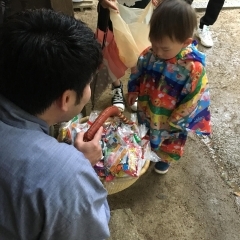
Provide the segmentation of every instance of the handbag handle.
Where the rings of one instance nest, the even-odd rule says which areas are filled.
[[[118,107],[114,106],[110,106],[100,113],[100,114],[97,118],[93,123],[89,129],[85,132],[83,139],[83,141],[87,142],[92,140],[94,137],[99,128],[101,127],[108,118],[112,116],[116,116],[120,118],[123,122],[127,124],[131,124],[132,122],[125,117],[121,112]]]

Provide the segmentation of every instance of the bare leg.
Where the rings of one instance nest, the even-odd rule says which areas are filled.
[[[113,87],[120,87],[121,83],[119,79],[113,82],[112,83]]]

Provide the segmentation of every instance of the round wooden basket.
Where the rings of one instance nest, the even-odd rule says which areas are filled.
[[[139,179],[147,170],[149,168],[150,162],[149,160],[146,160],[144,165],[142,168],[140,173],[138,177],[133,177],[129,176],[123,177],[115,177],[114,180],[108,182],[103,179],[104,180],[101,180],[107,191],[109,195],[119,192],[129,187]],[[112,116],[117,116],[122,120],[127,123],[130,122],[119,110],[116,106],[111,106],[103,111],[95,121],[93,124],[85,134],[84,137],[84,141],[88,141],[91,140],[100,126],[102,126],[107,119]],[[89,118],[90,117],[85,117],[81,119],[81,123],[87,122]]]
[[[144,165],[138,177],[133,177],[129,176],[125,177],[115,177],[114,180],[110,181],[111,182],[102,181],[109,195],[119,192],[129,187],[134,183],[146,172],[149,167],[150,161],[148,160],[146,160]]]

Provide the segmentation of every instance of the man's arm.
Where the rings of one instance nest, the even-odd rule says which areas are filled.
[[[109,237],[109,229],[108,224],[110,216],[110,212],[107,201],[107,193],[97,175],[91,165],[88,159],[85,158],[83,154],[73,151],[69,151],[69,159],[67,159],[61,170],[56,172],[55,177],[49,184],[49,187],[47,193],[51,192],[51,195],[45,196],[44,204],[45,210],[45,221],[43,231],[41,234],[40,239],[73,240],[96,240],[101,240]]]

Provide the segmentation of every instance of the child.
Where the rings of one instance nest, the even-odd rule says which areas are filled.
[[[180,159],[183,153],[183,149],[187,138],[188,131],[193,131],[199,134],[210,135],[210,127],[209,96],[208,83],[205,71],[205,57],[203,53],[199,52],[195,46],[196,44],[192,37],[197,25],[196,13],[192,7],[184,1],[180,0],[163,0],[154,12],[150,22],[150,29],[149,38],[153,46],[142,53],[138,60],[138,69],[137,73],[131,74],[128,84],[128,104],[131,106],[138,97],[138,119],[139,123],[145,123],[150,129],[150,140],[152,149],[161,157],[162,161],[155,163],[155,172],[162,174],[167,172],[169,168],[169,162]]]

